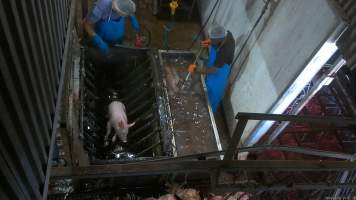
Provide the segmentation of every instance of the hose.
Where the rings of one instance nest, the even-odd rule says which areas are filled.
[[[174,26],[175,25],[173,21],[171,21],[167,23],[162,27],[164,27],[163,42],[163,48],[167,50],[169,49],[169,34],[172,30]]]
[[[193,39],[191,46],[187,49],[191,50],[193,47],[195,43],[196,43],[200,36],[203,32],[212,15],[215,9],[220,1],[221,0],[216,0],[216,1],[208,17],[199,31],[197,35],[194,40]]]
[[[233,60],[232,64],[229,66],[231,66],[230,71],[231,72],[234,65],[242,53],[246,46],[255,29],[261,20],[268,8],[268,6],[271,0],[266,0],[263,8],[260,15],[256,21],[254,25],[250,31],[247,38],[246,39],[243,44],[238,53]],[[232,91],[233,82],[234,84],[242,71],[244,70],[240,69],[238,73],[231,79],[233,81],[230,81],[226,91],[228,91],[227,94],[227,95],[231,95]]]

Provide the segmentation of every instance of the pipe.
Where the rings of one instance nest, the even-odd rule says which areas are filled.
[[[91,80],[85,79],[85,84],[88,88],[88,85],[91,89],[95,89],[97,87],[92,83],[94,82],[89,81]]]
[[[127,77],[129,78],[137,74],[138,72],[139,74],[142,70],[142,69],[144,70],[148,68],[146,67],[147,68],[142,68],[145,66],[143,65],[149,64],[150,59],[148,59],[143,62],[143,63],[136,67],[130,72],[129,73]]]
[[[89,97],[94,100],[101,99],[99,97],[94,94],[91,90],[85,90],[85,95],[91,96]]]
[[[161,142],[158,142],[145,149],[139,153],[138,152],[137,157],[139,157],[148,151],[149,151],[154,148],[158,146],[158,144],[159,146]]]
[[[144,100],[142,99],[150,94],[153,94],[154,93],[154,89],[152,88],[150,88],[143,91],[143,92],[139,94],[136,98],[126,104],[126,107],[130,108],[137,104],[137,102],[140,102]]]
[[[132,98],[136,98],[136,95],[137,97],[139,93],[142,93],[142,91],[148,89],[146,88],[150,88],[150,86],[146,86],[142,84],[143,85],[140,85],[134,89],[130,91],[130,92],[125,95],[126,94],[121,94],[125,97],[122,98],[123,101],[125,101],[129,102]]]
[[[144,102],[143,102],[138,106],[134,109],[129,112],[128,111],[128,116],[132,116],[137,113],[137,112],[142,110],[143,108],[148,106],[151,105],[152,107],[152,99],[148,99]]]
[[[273,150],[290,152],[299,153],[307,155],[317,156],[319,157],[334,158],[344,160],[349,160],[351,161],[356,160],[356,155],[336,152],[318,150],[314,149],[297,147],[291,146],[277,146],[263,145],[261,146],[249,147],[245,147],[237,148],[238,153],[239,152],[256,152],[268,150]],[[157,159],[148,160],[144,161],[139,161],[142,162],[147,162],[168,161],[192,159],[194,159],[203,158],[209,156],[215,156],[222,155],[227,151],[223,150],[221,151],[217,151],[195,154],[169,158]]]
[[[128,148],[134,149],[137,145],[138,145],[145,141],[145,140],[150,139],[150,137],[154,135],[159,133],[159,129],[158,129],[156,130],[155,130],[145,136],[135,143]]]
[[[88,79],[95,80],[96,78],[95,76],[94,73],[90,72],[92,71],[86,70],[85,73],[85,79],[90,78]]]
[[[129,93],[133,90],[140,90],[144,87],[147,87],[146,83],[147,84],[152,82],[153,78],[151,75],[146,75],[148,76],[139,77],[136,79],[132,81],[128,84],[124,86],[123,87],[121,91],[121,92],[125,94],[125,93]]]
[[[120,85],[120,86],[124,85],[125,86],[132,84],[133,82],[137,82],[134,80],[145,78],[143,77],[150,76],[151,74],[150,70],[144,69],[143,68],[140,72],[132,74],[131,76],[129,75],[124,79],[116,82],[114,85],[116,86]]]
[[[142,114],[137,118],[135,118],[135,121],[139,123],[139,122],[144,121],[146,121],[152,118],[154,115],[155,106],[153,106],[153,107],[149,109],[143,114]]]
[[[154,117],[152,120],[146,123],[142,126],[133,132],[134,133],[128,134],[129,139],[130,138],[133,138],[139,133],[147,129],[147,128],[151,128],[150,127],[153,123],[157,121],[156,117],[155,119]]]

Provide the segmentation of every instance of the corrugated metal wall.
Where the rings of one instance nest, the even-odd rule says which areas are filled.
[[[337,44],[340,49],[340,50],[344,56],[348,66],[352,69],[356,69],[356,1],[354,0],[336,0],[336,1],[340,6],[344,13],[347,21],[348,21],[349,25],[348,29],[343,35],[340,39]]]
[[[57,108],[60,84],[63,70],[63,58],[71,4],[71,0],[28,0],[24,1],[0,0],[0,88],[0,176],[0,199],[42,199],[47,190],[45,186],[48,173],[47,164],[50,157],[49,155],[52,134],[54,133],[52,129]]]

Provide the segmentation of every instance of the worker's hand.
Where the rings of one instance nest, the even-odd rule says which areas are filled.
[[[142,48],[143,44],[142,46],[142,40],[141,36],[137,33],[136,35],[135,42],[135,47],[140,48]]]
[[[188,72],[193,73],[195,70],[197,66],[196,64],[190,64],[188,67]]]
[[[97,47],[102,55],[106,55],[105,56],[109,54],[110,50],[109,51],[109,46],[103,41],[101,37],[96,34],[93,38],[92,40],[94,45],[95,46]]]
[[[212,40],[209,39],[201,41],[201,47],[204,48],[208,48],[211,43],[211,41]]]

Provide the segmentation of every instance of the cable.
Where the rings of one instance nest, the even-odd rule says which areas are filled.
[[[175,25],[175,23],[173,20],[169,22],[165,24],[164,23],[163,29],[164,27],[163,40],[163,48],[167,50],[169,49],[169,34],[172,30]]]
[[[220,1],[221,0],[216,0],[216,2],[213,7],[208,17],[201,28],[199,32],[195,38],[192,42],[191,46],[187,49],[191,50],[194,45],[199,38],[200,34],[201,35],[205,28],[215,9]]]
[[[218,12],[218,10],[219,10],[222,3],[222,0],[220,0],[217,10],[215,13],[214,17],[213,18],[213,23],[215,23]]]

